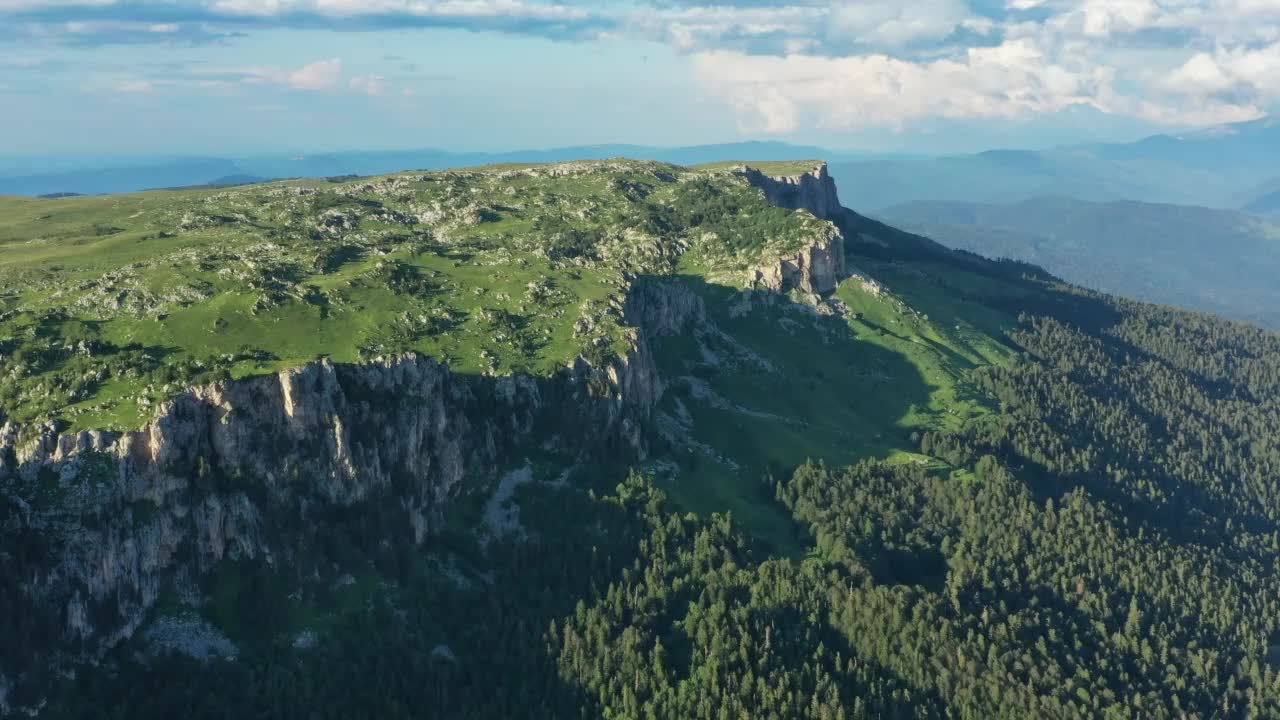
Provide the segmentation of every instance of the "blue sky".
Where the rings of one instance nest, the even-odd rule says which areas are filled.
[[[591,3],[574,0],[0,0],[0,154],[157,153],[220,154],[421,147],[492,150],[617,142],[665,145],[775,139],[846,149],[941,152],[1135,138],[1145,134],[1252,119],[1271,112],[1280,98],[1280,0],[835,0],[635,0]]]

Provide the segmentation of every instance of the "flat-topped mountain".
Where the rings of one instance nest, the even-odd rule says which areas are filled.
[[[1083,290],[1022,262],[983,260],[847,210],[823,162],[732,162],[686,168],[655,161],[597,160],[84,197],[0,199],[0,638],[0,712],[62,717],[886,717],[1263,716],[1279,707],[1274,678],[1280,505],[1270,480],[1280,467],[1280,338],[1256,328]]]
[[[1,391],[9,418],[20,421],[56,416],[84,428],[131,428],[178,388],[215,379],[282,370],[324,356],[343,363],[417,350],[465,372],[546,374],[581,355],[596,359],[628,350],[616,312],[634,276],[674,274],[685,266],[739,281],[758,268],[777,291],[816,284],[830,290],[842,268],[838,259],[818,269],[806,266],[808,249],[830,247],[837,232],[811,215],[786,211],[812,202],[826,215],[835,206],[833,185],[796,195],[785,210],[757,197],[752,183],[773,182],[738,166],[696,171],[653,162],[603,161],[546,166],[504,166],[461,172],[397,175],[346,182],[298,181],[222,190],[188,190],[61,200],[3,199],[5,222],[0,228],[0,281],[6,289],[4,331],[14,342],[16,373]],[[783,276],[779,259],[788,254],[805,266]],[[23,331],[41,326],[51,331],[27,337]]]

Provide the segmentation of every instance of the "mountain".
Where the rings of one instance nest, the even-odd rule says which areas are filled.
[[[241,173],[238,164],[231,160],[195,158],[191,159],[167,160],[161,163],[119,167],[95,167],[87,169],[72,169],[40,174],[0,176],[0,195],[12,194],[21,195],[79,194],[90,195],[163,187],[203,185],[216,178]]]
[[[1074,287],[1033,266],[950,249],[846,209],[826,166],[810,162],[717,163],[696,167],[617,159],[56,199],[0,198],[0,713],[54,717],[500,718],[1263,717],[1280,708],[1276,645],[1279,611],[1280,337],[1254,327]]]
[[[1196,168],[1224,173],[1233,171],[1251,174],[1258,172],[1274,174],[1273,160],[1280,147],[1280,120],[1271,116],[1252,121],[1218,126],[1183,135],[1156,135],[1130,144],[1099,144],[1088,147],[1098,156],[1117,161],[1141,160],[1160,161],[1181,167]]]
[[[1244,207],[1244,211],[1264,215],[1275,215],[1280,214],[1280,190],[1276,190],[1264,194],[1258,197]]]
[[[1006,257],[1036,264],[1072,282],[1116,294],[1209,312],[1280,329],[1280,287],[1274,280],[1280,273],[1280,224],[1235,211],[1133,202],[1093,203],[1063,198],[1041,198],[1004,205],[961,203],[910,203],[877,214],[887,221],[933,237],[944,244],[992,257]]]
[[[1092,201],[1127,200],[1238,209],[1255,197],[1254,189],[1262,182],[1273,179],[1280,160],[1280,127],[1271,118],[1251,123],[1224,126],[1181,137],[1161,135],[1126,144],[1097,144],[1037,151],[997,150],[971,155],[929,158],[859,159],[832,161],[831,171],[850,197],[857,198],[862,209],[877,211],[912,202],[929,201],[1011,203],[1052,195]]]
[[[251,175],[237,174],[215,178],[206,184],[210,186],[219,187],[254,184],[267,181],[267,178]]]
[[[32,162],[14,166],[18,171],[4,172],[0,166],[0,194],[43,195],[62,193],[95,194],[127,192],[147,189],[230,184],[224,178],[274,179],[300,177],[332,177],[381,174],[406,169],[436,169],[508,163],[538,163],[582,159],[604,159],[624,156],[686,165],[751,157],[763,161],[786,160],[798,157],[831,157],[829,150],[776,142],[744,142],[736,143],[666,148],[619,144],[491,153],[465,153],[430,149],[398,151],[322,153],[306,155],[264,155],[235,158],[159,158],[106,166],[101,158],[84,158],[84,168],[76,168],[74,159],[64,161],[56,172],[32,172]]]

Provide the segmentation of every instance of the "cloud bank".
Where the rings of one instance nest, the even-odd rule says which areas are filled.
[[[83,45],[153,43],[165,45],[233,42],[243,34],[296,29],[365,32],[437,27],[532,36],[566,42],[629,40],[662,43],[685,55],[704,94],[733,108],[744,128],[767,133],[787,133],[810,127],[838,129],[902,128],[928,118],[1029,118],[1078,106],[1164,125],[1202,125],[1259,118],[1280,102],[1280,0],[873,0],[632,0],[606,4],[579,0],[0,0],[0,37]],[[244,76],[302,92],[357,92],[376,97],[392,90],[382,75],[342,76],[341,61],[332,58],[297,68]]]

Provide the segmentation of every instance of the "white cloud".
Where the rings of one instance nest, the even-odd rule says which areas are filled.
[[[294,89],[306,91],[317,91],[330,90],[337,86],[341,77],[342,61],[338,57],[309,64],[289,73],[286,77],[285,84]]]
[[[419,17],[464,18],[482,19],[504,17],[549,20],[569,20],[589,17],[589,11],[571,5],[517,0],[215,0],[208,6],[215,12],[231,15],[267,17],[289,13],[312,13],[326,16],[341,17],[400,14]]]
[[[1023,117],[1085,104],[1106,112],[1180,126],[1255,117],[1280,103],[1280,0],[1004,0],[1003,10],[990,1],[950,0],[640,0],[599,3],[586,0],[0,0],[0,37],[7,23],[19,33],[84,45],[149,42],[172,46],[234,37],[236,33],[275,28],[383,29],[442,26],[529,34],[551,39],[656,40],[688,56],[701,87],[738,111],[743,122],[771,133],[813,127],[901,126],[930,117],[977,118]],[[338,91],[390,97],[402,89],[380,75],[345,73],[341,60],[333,58],[297,67],[263,67],[183,80],[265,84],[305,91]]]
[[[833,58],[805,55],[778,57],[750,56],[734,52],[704,52],[693,57],[697,77],[709,91],[725,99],[744,115],[750,128],[767,132],[788,132],[810,123],[832,128],[897,127],[925,117],[969,118],[1009,118],[1062,110],[1075,105],[1098,105],[1108,91],[1109,75],[1105,70],[1077,72],[1047,60],[1029,41],[1012,41],[993,48],[971,48],[963,58],[916,63],[879,55]]]
[[[344,76],[342,58],[330,58],[310,63],[297,68],[265,67],[218,69],[206,69],[193,77],[201,87],[227,89],[235,86],[231,80],[250,85],[276,85],[307,92],[350,91],[373,97],[388,95],[398,91],[385,76],[375,74]]]
[[[963,0],[917,0],[913,2],[893,3],[837,3],[833,8],[828,21],[831,35],[855,42],[898,48],[916,42],[942,40],[962,26],[986,30],[991,22],[981,20],[973,15]]]
[[[0,11],[9,12],[15,12],[56,8],[97,7],[114,5],[116,0],[0,0]]]
[[[155,86],[152,82],[142,79],[130,79],[120,81],[115,84],[114,88],[117,92],[129,94],[144,94],[154,92]]]
[[[387,91],[388,87],[386,80],[383,76],[373,75],[353,77],[349,82],[349,88],[368,95],[372,97],[381,96]]]
[[[290,68],[263,66],[241,69],[209,70],[205,79],[220,79],[224,77],[239,77],[241,83],[253,85],[267,84],[284,86],[301,91],[319,91],[332,90],[340,85],[342,77],[342,60],[337,57],[314,62],[295,69]]]
[[[819,7],[782,5],[771,7],[735,7],[727,4],[644,11],[635,12],[625,19],[628,30],[633,33],[662,40],[683,51],[690,51],[715,47],[729,41],[740,42],[758,38],[781,36],[794,40],[813,42],[829,11]]]
[[[1086,0],[1079,11],[1082,16],[1082,28],[1085,35],[1095,37],[1106,37],[1114,33],[1131,33],[1155,26],[1165,15],[1164,10],[1152,0]]]
[[[1266,47],[1253,49],[1237,48],[1198,53],[1170,73],[1163,82],[1163,88],[1169,92],[1194,97],[1230,96],[1247,102],[1266,102],[1280,98],[1280,42]]]

